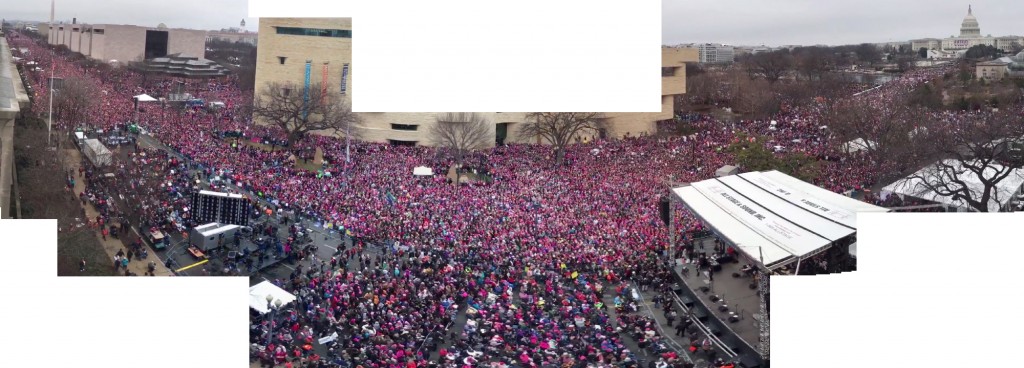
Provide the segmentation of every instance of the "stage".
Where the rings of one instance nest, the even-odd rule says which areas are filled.
[[[758,356],[759,334],[758,317],[760,301],[756,289],[749,288],[755,281],[753,277],[745,275],[740,269],[746,264],[740,256],[738,263],[727,262],[721,265],[720,271],[715,272],[710,281],[706,272],[696,273],[696,263],[682,263],[686,259],[676,260],[675,272],[682,282],[683,289],[678,294],[680,298],[678,301],[693,309],[695,315],[728,347],[739,355]],[[710,256],[714,251],[714,237],[700,239],[695,251],[700,252],[703,244],[703,252]],[[728,322],[732,311],[741,319],[734,323]],[[722,299],[714,302],[708,297],[716,295]],[[724,304],[729,308],[723,311],[718,308]],[[732,273],[739,273],[741,277],[733,278]],[[701,288],[708,288],[706,293]]]

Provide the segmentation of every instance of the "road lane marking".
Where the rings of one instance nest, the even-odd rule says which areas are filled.
[[[210,261],[208,260],[202,260],[191,265],[175,270],[175,272],[179,272],[187,270],[196,266],[204,264]]]

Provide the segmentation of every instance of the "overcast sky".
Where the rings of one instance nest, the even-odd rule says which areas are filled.
[[[894,41],[931,37],[942,38],[957,34],[968,5],[972,5],[983,35],[1024,35],[1024,0],[968,0],[964,2],[923,0],[825,0],[662,0],[663,44],[709,42],[742,45],[826,44],[831,45]],[[247,0],[57,0],[56,19],[69,21],[76,16],[80,23],[106,23],[151,26],[164,22],[168,27],[214,30],[238,26],[243,17],[249,30],[257,30],[258,19],[247,17]],[[45,21],[49,19],[50,0],[0,0],[2,18]]]
[[[959,34],[960,26],[970,4],[984,36],[1024,35],[1024,0],[970,0],[962,2],[951,1],[913,0],[886,1],[880,0],[734,0],[722,1],[700,0],[663,0],[663,44],[672,45],[683,43],[720,43],[736,45],[810,45],[819,44],[836,45],[875,42],[904,41],[917,38],[943,38]]]
[[[258,18],[247,18],[248,8],[248,0],[63,0],[56,0],[55,19],[69,22],[76,16],[79,23],[108,24],[127,24],[143,26],[155,26],[162,22],[171,28],[185,28],[211,30],[218,30],[222,28],[238,27],[241,20],[245,19],[247,30],[253,31],[257,30]],[[0,14],[7,19],[49,21],[51,0],[0,0]]]

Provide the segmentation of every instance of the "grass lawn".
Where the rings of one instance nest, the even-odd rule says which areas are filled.
[[[65,230],[58,235],[58,244],[33,244],[33,246],[58,247],[58,276],[105,276],[113,274],[112,263],[92,230],[86,227],[76,228],[75,225],[84,221],[79,203],[64,187],[65,177],[54,152],[46,149],[47,129],[40,119],[24,119],[17,122],[15,134],[15,160],[18,172],[18,185],[21,196],[22,214],[23,218],[40,219],[57,219],[59,227]],[[86,259],[87,266],[85,272],[79,272],[79,261]],[[55,131],[53,136],[59,140],[64,138]],[[79,163],[68,163],[75,166]]]
[[[86,227],[67,233],[63,233],[58,236],[58,276],[110,276],[115,274],[112,261],[108,257],[96,237],[95,232],[91,229]],[[79,271],[79,262],[82,258],[86,260],[86,269],[83,273]]]

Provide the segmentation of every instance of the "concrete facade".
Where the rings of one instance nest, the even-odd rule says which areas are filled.
[[[927,50],[939,50],[941,46],[941,40],[933,38],[926,39],[911,40],[911,46],[912,50],[917,51],[924,47]]]
[[[15,175],[14,154],[14,124],[21,111],[28,108],[29,98],[13,60],[6,38],[0,37],[0,218],[12,218],[14,214],[9,213]]]
[[[307,28],[331,30],[351,30],[351,18],[261,18],[259,26],[260,44],[257,50],[255,85],[256,89],[255,97],[259,95],[266,85],[271,82],[290,83],[300,89],[304,85],[306,61],[310,61],[310,83],[322,83],[326,79],[329,90],[337,92],[341,89],[341,83],[344,65],[348,64],[345,99],[350,103],[350,96],[353,65],[351,59],[352,38],[310,36],[306,35],[278,34],[278,28]]]
[[[327,79],[329,83],[328,88],[337,91],[340,85],[342,64],[349,63],[345,98],[350,104],[354,71],[351,60],[351,38],[344,38],[281,34],[277,32],[277,27],[289,27],[351,30],[351,18],[260,18],[260,42],[257,52],[256,80],[257,92],[268,82],[278,82],[291,83],[301,89],[304,83],[306,60],[311,60],[311,83],[321,82],[323,75],[323,62],[328,61]],[[685,63],[698,61],[697,49],[679,48],[662,48],[662,78],[661,111],[648,113],[605,113],[608,118],[606,135],[612,137],[635,136],[655,133],[657,121],[672,119],[674,115],[674,97],[685,93]],[[358,138],[366,141],[383,142],[413,142],[418,145],[434,145],[429,140],[426,133],[440,114],[436,112],[410,113],[370,112],[360,114]],[[518,134],[518,128],[525,120],[525,112],[484,112],[480,114],[493,124],[492,134],[497,136],[499,129],[506,130],[505,142],[518,142],[541,143],[536,137],[523,137]],[[279,57],[286,57],[283,65]]]
[[[983,79],[989,81],[998,81],[1005,77],[1009,71],[1008,67],[1011,63],[999,60],[992,60],[994,61],[980,62],[975,64],[976,72],[976,79]]]
[[[146,34],[148,30],[168,32],[167,55],[180,54],[201,58],[205,57],[205,44],[207,36],[207,31],[158,27],[145,27],[129,25],[95,24],[61,24],[53,25],[48,33],[48,40],[51,45],[65,45],[72,51],[80,53],[90,58],[106,62],[113,60],[124,63],[144,60]]]

